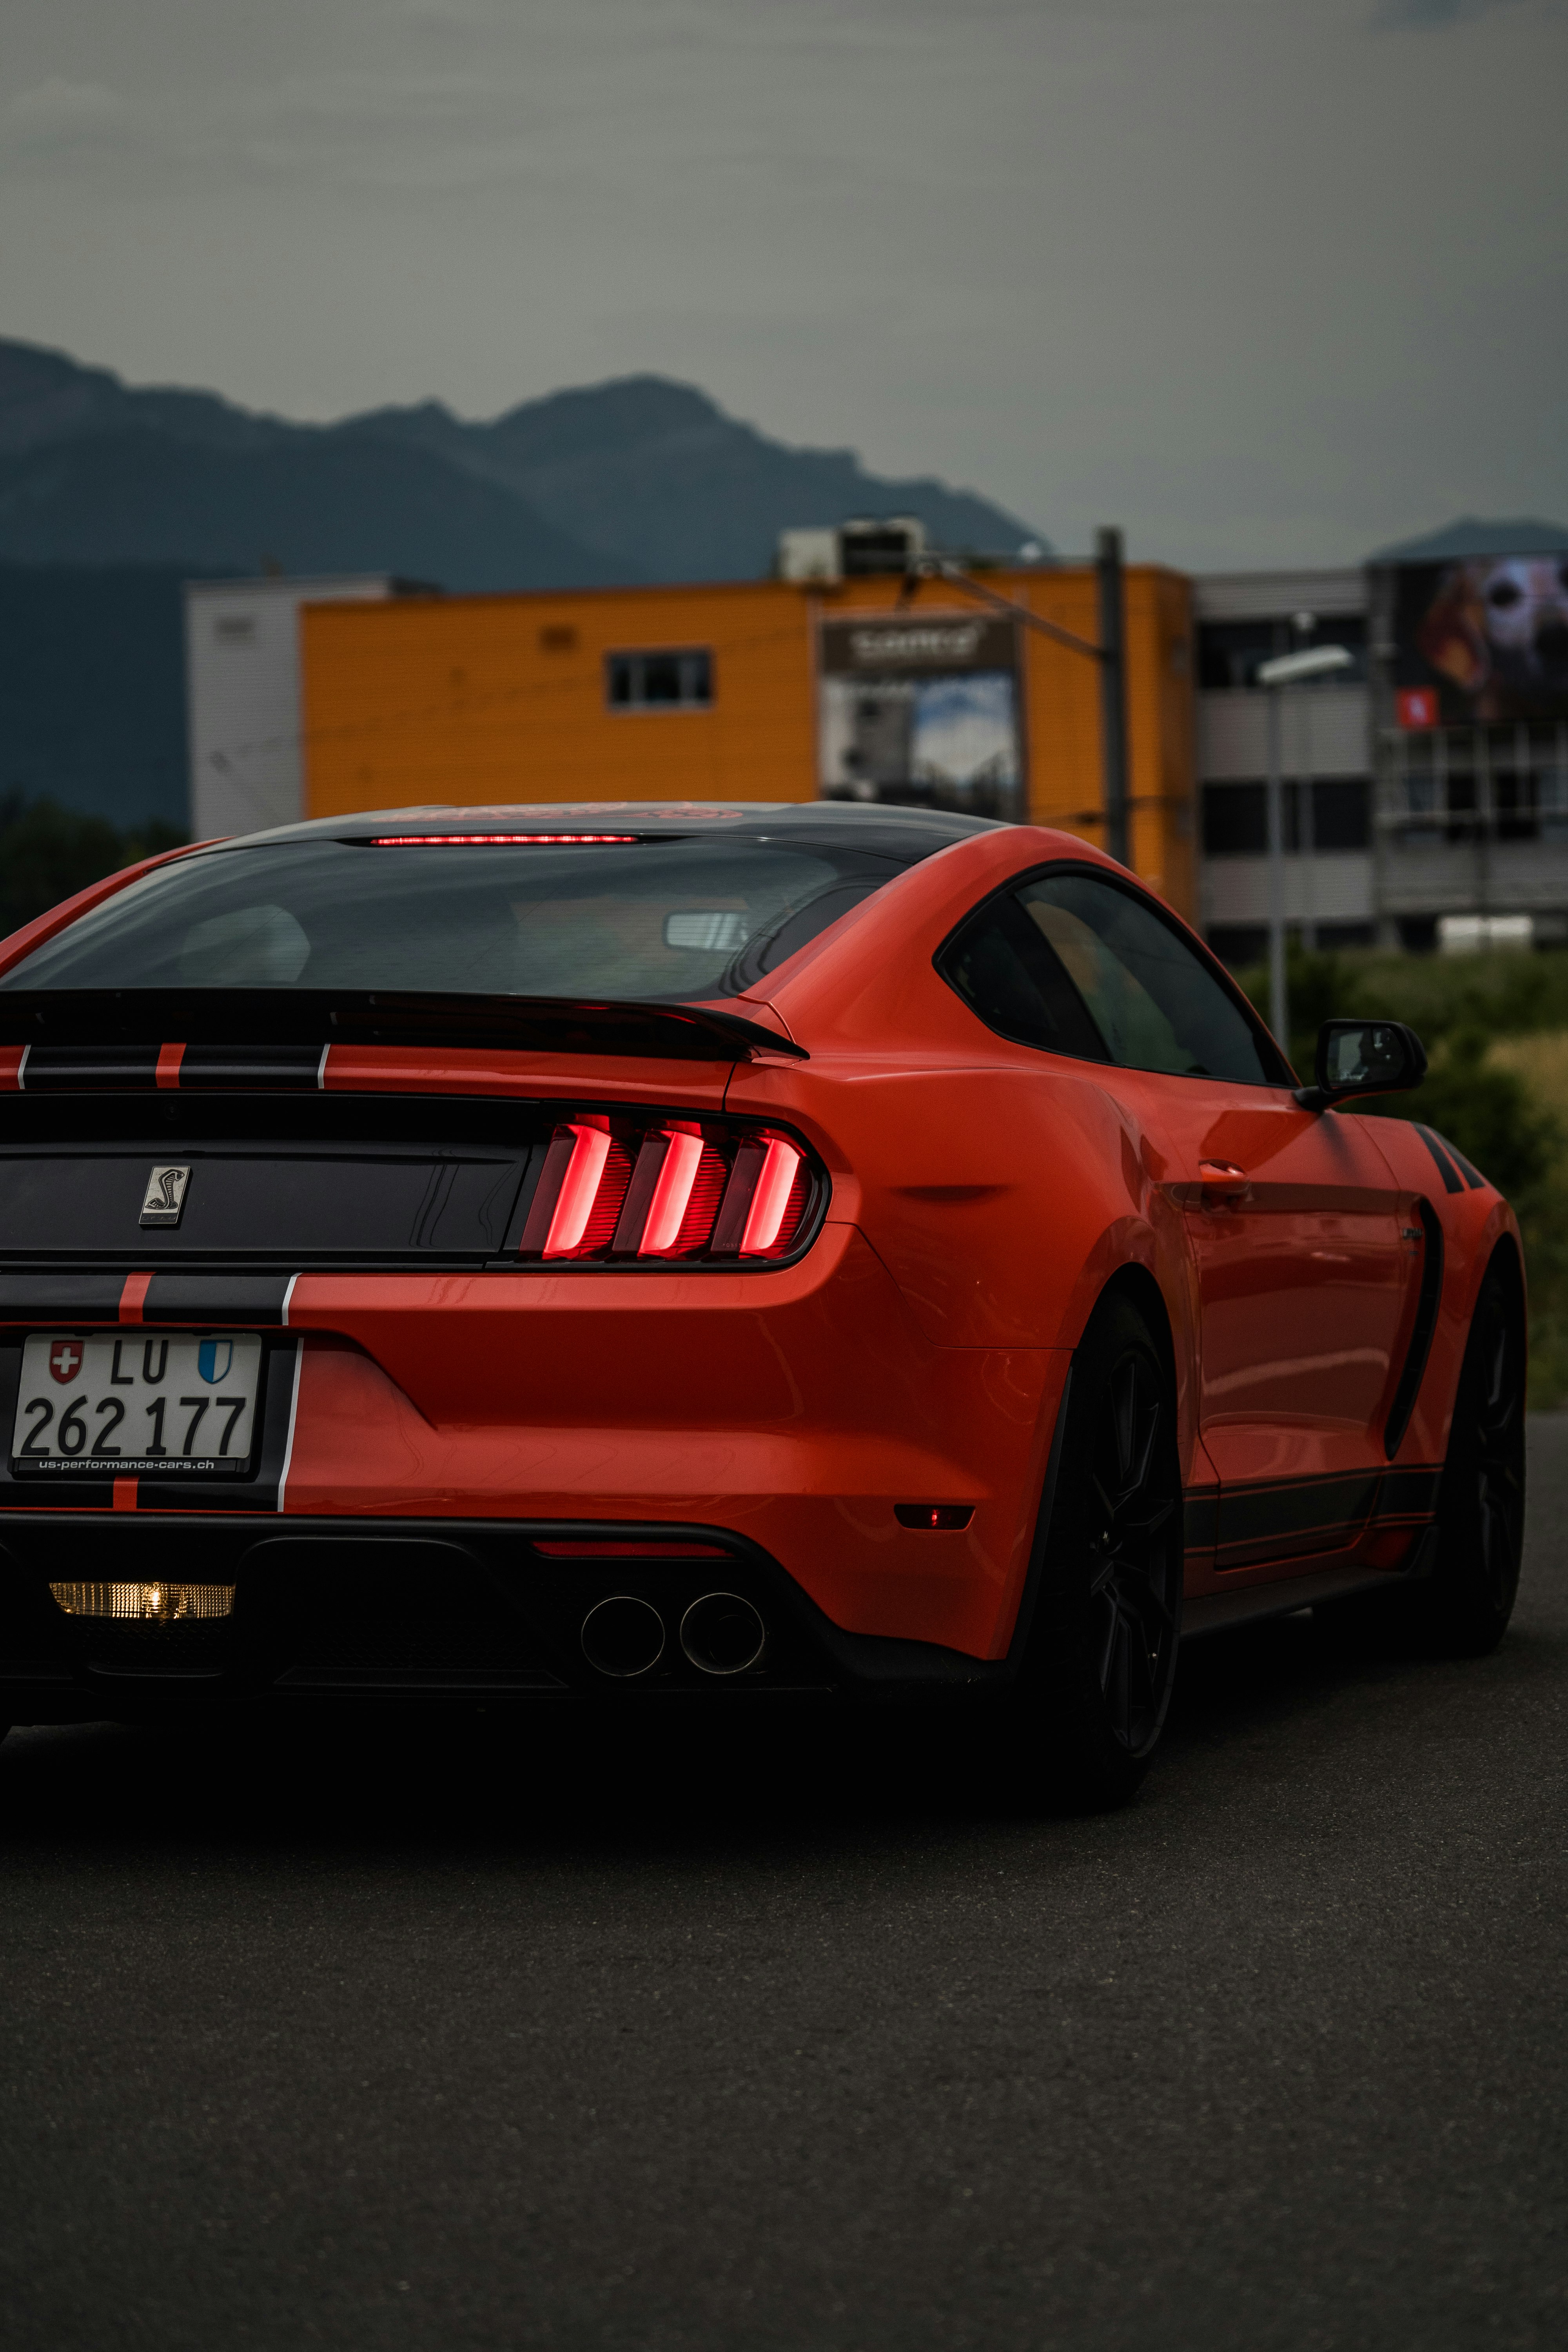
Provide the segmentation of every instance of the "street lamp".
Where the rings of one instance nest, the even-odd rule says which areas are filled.
[[[1285,941],[1280,702],[1282,690],[1289,686],[1342,671],[1353,666],[1353,656],[1342,646],[1324,646],[1275,657],[1258,667],[1256,682],[1268,692],[1267,807],[1269,908],[1268,943],[1270,1025],[1282,1048],[1289,1054],[1289,1016]]]

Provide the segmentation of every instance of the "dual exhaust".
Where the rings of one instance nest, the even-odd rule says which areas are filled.
[[[679,1646],[689,1663],[705,1675],[722,1677],[742,1673],[759,1664],[765,1647],[766,1629],[761,1614],[749,1601],[731,1593],[711,1592],[691,1602],[680,1619],[678,1633]],[[661,1612],[646,1600],[631,1595],[614,1595],[600,1601],[585,1615],[581,1631],[582,1648],[595,1671],[616,1679],[630,1679],[649,1673],[664,1656],[668,1633]]]

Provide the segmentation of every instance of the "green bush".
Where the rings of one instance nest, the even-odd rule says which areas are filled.
[[[1458,1030],[1473,1028],[1496,1036],[1568,1029],[1568,953],[1511,953],[1456,957],[1384,952],[1307,953],[1293,951],[1288,964],[1291,1058],[1304,1078],[1310,1077],[1318,1027],[1330,1017],[1381,1017],[1405,1021],[1419,1034],[1429,1053]],[[1239,971],[1236,978],[1268,1017],[1268,977],[1263,966]]]
[[[1430,1126],[1451,1142],[1517,1206],[1533,1197],[1561,1161],[1565,1140],[1557,1118],[1536,1099],[1524,1079],[1513,1071],[1486,1065],[1491,1036],[1479,1026],[1466,1025],[1438,1044],[1426,1079],[1413,1094],[1368,1102],[1365,1111],[1380,1117],[1414,1118]]]
[[[138,859],[178,845],[186,837],[174,828],[156,819],[123,830],[99,817],[76,814],[47,799],[29,801],[20,793],[0,794],[0,937],[4,937],[90,883]]]

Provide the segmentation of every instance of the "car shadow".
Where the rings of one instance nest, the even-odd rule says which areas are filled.
[[[372,1862],[558,1864],[570,1859],[697,1861],[972,1845],[977,1836],[1032,1838],[1065,1824],[1014,1807],[973,1717],[849,1712],[831,1704],[651,1701],[630,1704],[538,1701],[520,1706],[271,1712],[230,1718],[39,1728],[14,1734],[0,1757],[0,1850],[80,1864],[124,1857],[242,1855],[330,1864]],[[1514,1630],[1493,1658],[1458,1663],[1416,1656],[1305,1612],[1194,1642],[1184,1653],[1162,1752],[1134,1810],[1170,1811],[1257,1774],[1260,1749],[1284,1775],[1325,1737],[1353,1746],[1426,1715],[1435,1701],[1493,1708],[1502,1694],[1568,1676],[1568,1633],[1537,1619]],[[1076,1825],[1098,1839],[1117,1834],[1112,1816]]]

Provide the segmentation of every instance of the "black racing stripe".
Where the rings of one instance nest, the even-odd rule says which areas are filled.
[[[117,1323],[126,1276],[123,1271],[85,1273],[16,1273],[0,1270],[0,1322],[67,1323],[74,1321]]]
[[[175,1325],[237,1324],[259,1328],[280,1326],[290,1277],[289,1274],[244,1275],[159,1272],[153,1275],[141,1310],[143,1324]]]
[[[0,1475],[0,1507],[6,1510],[37,1509],[43,1513],[63,1510],[92,1510],[109,1513],[114,1509],[114,1479],[110,1476],[72,1475],[68,1477],[47,1475],[13,1477],[8,1467],[9,1433],[6,1437],[7,1460]]]
[[[1421,1137],[1442,1176],[1446,1191],[1451,1194],[1460,1192],[1465,1189],[1463,1181],[1445,1149],[1433,1130],[1415,1122],[1415,1132]]]
[[[1360,1523],[1369,1516],[1376,1498],[1379,1473],[1373,1471],[1316,1477],[1307,1481],[1276,1482],[1223,1489],[1220,1496],[1218,1538],[1222,1544],[1265,1539]]]
[[[1217,1487],[1187,1490],[1184,1499],[1184,1548],[1187,1549],[1210,1549],[1215,1543],[1218,1521],[1219,1491]]]
[[[1380,1524],[1385,1517],[1429,1517],[1436,1511],[1442,1474],[1441,1465],[1423,1465],[1389,1470],[1384,1475],[1377,1510]]]
[[[25,1073],[25,1089],[27,1093],[92,1090],[154,1090],[156,1084],[159,1046],[86,1046],[34,1045],[29,1052]]]
[[[1363,1531],[1360,1527],[1332,1527],[1282,1535],[1271,1539],[1217,1547],[1211,1559],[1215,1571],[1222,1574],[1330,1554],[1340,1555],[1354,1549]]]
[[[1488,1181],[1473,1165],[1445,1138],[1439,1138],[1443,1147],[1464,1176],[1470,1189],[1486,1189]]]
[[[1437,1507],[1442,1465],[1421,1465],[1404,1469],[1326,1475],[1304,1480],[1258,1482],[1251,1486],[1220,1490],[1215,1567],[1222,1571],[1349,1548],[1372,1528],[1418,1528],[1429,1525]]]
[[[223,1090],[316,1091],[321,1048],[313,1045],[304,1048],[228,1045],[187,1045],[181,1060],[178,1083],[180,1091]]]
[[[1380,1478],[1376,1471],[1321,1475],[1304,1481],[1274,1481],[1220,1490],[1216,1566],[1231,1568],[1267,1559],[1342,1546],[1365,1524],[1376,1502]]]
[[[173,1087],[180,1091],[316,1091],[322,1047],[313,1042],[307,1045],[268,1045],[195,1044],[184,1046]],[[32,1045],[24,1074],[24,1090],[29,1093],[71,1091],[150,1091],[158,1089],[159,1045]]]

